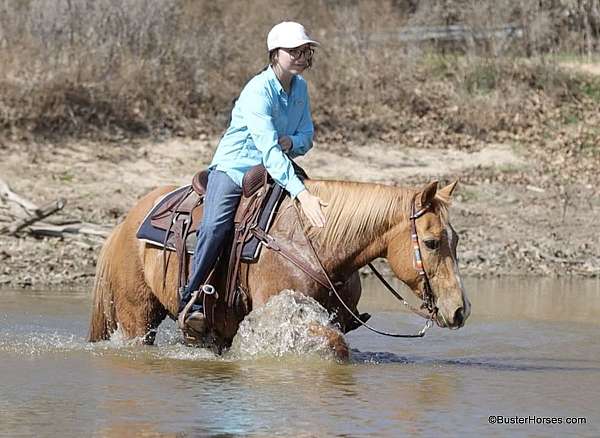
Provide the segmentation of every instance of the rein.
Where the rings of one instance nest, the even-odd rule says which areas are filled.
[[[326,271],[311,241],[307,236],[301,216],[297,211],[299,221],[302,227],[304,237],[314,257],[317,261],[320,269],[318,273],[308,267],[286,248],[276,242],[274,238],[266,233],[253,232],[269,248],[280,254],[296,265],[313,279],[328,289],[334,294],[345,309],[358,323],[374,333],[395,338],[421,338],[433,324],[433,319],[438,311],[434,304],[434,297],[428,276],[423,266],[418,236],[416,229],[416,220],[427,212],[431,206],[427,204],[418,211],[415,211],[415,198],[413,198],[411,208],[411,235],[414,253],[413,266],[423,280],[424,284],[423,302],[419,309],[413,307],[387,282],[379,271],[369,261],[368,265],[376,276],[393,295],[414,313],[426,319],[426,323],[420,331],[415,334],[406,334],[392,333],[377,329],[362,321],[347,305],[341,297]]]

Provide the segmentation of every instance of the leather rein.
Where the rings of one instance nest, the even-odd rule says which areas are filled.
[[[413,265],[423,282],[424,289],[422,298],[423,302],[419,308],[413,307],[386,281],[381,273],[369,261],[368,266],[393,296],[404,304],[409,310],[426,319],[426,323],[420,331],[415,334],[408,334],[392,333],[377,329],[362,321],[348,306],[344,301],[326,271],[311,241],[306,234],[305,228],[299,212],[297,211],[298,217],[305,238],[315,259],[317,260],[320,271],[316,271],[303,260],[295,255],[291,249],[260,229],[253,228],[252,232],[270,249],[283,256],[298,267],[315,281],[329,290],[334,294],[345,309],[358,323],[371,331],[381,335],[397,338],[421,338],[432,325],[438,309],[434,306],[435,299],[427,273],[423,266],[422,257],[416,225],[416,220],[422,216],[430,209],[431,205],[427,204],[417,211],[415,206],[416,196],[412,200],[411,209],[411,237],[414,252]]]

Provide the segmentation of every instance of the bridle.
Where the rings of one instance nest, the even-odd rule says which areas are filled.
[[[423,280],[424,289],[422,298],[423,302],[421,306],[422,309],[426,309],[430,315],[437,313],[437,309],[435,306],[435,299],[429,279],[429,277],[424,267],[423,262],[416,225],[416,220],[422,216],[431,208],[431,204],[429,203],[424,206],[422,206],[420,210],[416,211],[416,196],[412,199],[411,210],[411,214],[410,218],[411,224],[411,240],[413,244],[414,257],[413,260],[413,265],[418,274]]]
[[[416,220],[425,214],[431,208],[431,204],[426,204],[416,211],[416,194],[411,201],[411,214],[409,218],[411,222],[411,238],[413,245],[413,265],[423,282],[422,304],[418,309],[408,303],[384,278],[382,274],[369,262],[368,266],[389,291],[411,311],[426,319],[426,323],[420,331],[415,334],[407,334],[391,333],[374,328],[365,322],[351,310],[341,297],[336,287],[327,273],[311,241],[307,236],[300,212],[297,211],[299,221],[306,240],[314,258],[318,263],[320,271],[315,271],[303,260],[296,256],[292,248],[288,247],[284,242],[278,241],[271,235],[255,227],[250,230],[256,237],[264,243],[266,247],[276,252],[298,267],[311,278],[334,294],[345,309],[359,324],[376,333],[386,336],[398,338],[418,338],[423,337],[428,329],[432,326],[438,310],[435,304],[435,299],[428,276],[423,264],[416,224]]]
[[[330,291],[335,295],[342,305],[359,324],[376,333],[386,336],[398,338],[419,338],[424,336],[426,332],[432,325],[438,310],[435,304],[435,299],[428,276],[423,264],[418,235],[416,227],[416,220],[425,214],[431,207],[430,203],[426,204],[416,211],[416,196],[412,198],[410,222],[411,220],[411,237],[414,252],[413,265],[418,274],[423,280],[424,289],[422,297],[423,302],[418,309],[412,306],[386,281],[381,273],[369,261],[368,265],[375,275],[394,296],[413,312],[426,319],[426,323],[420,331],[415,334],[407,334],[391,333],[381,330],[375,328],[363,321],[350,309],[341,297],[335,286],[327,274],[308,236],[304,233],[305,237],[312,252],[328,282]],[[300,214],[298,216],[304,231]]]

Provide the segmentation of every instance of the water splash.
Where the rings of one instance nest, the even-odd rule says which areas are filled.
[[[155,342],[157,348],[152,350],[154,355],[158,359],[170,359],[188,361],[197,361],[220,360],[221,358],[214,353],[211,349],[203,348],[190,347],[184,344],[181,332],[174,322],[170,320],[165,320],[159,328]]]
[[[106,351],[112,354],[117,353],[134,357],[141,355],[146,358],[150,357],[156,359],[197,360],[213,360],[218,357],[211,350],[200,348],[192,348],[185,345],[182,340],[181,333],[173,324],[163,324],[160,328],[153,347],[149,346],[143,344],[144,337],[127,338],[119,325],[108,341],[102,341],[95,344],[92,354],[101,355]]]
[[[143,345],[143,338],[127,339],[119,326],[108,340],[90,343],[84,338],[81,332],[76,333],[68,329],[49,330],[37,326],[18,324],[10,327],[7,331],[0,334],[0,356],[2,352],[28,356],[37,356],[49,354],[77,352],[89,352],[92,356],[116,355],[124,357],[185,360],[216,360],[233,361],[244,359],[277,358],[295,356],[304,360],[309,356],[329,358],[334,356],[327,339],[310,332],[314,326],[333,328],[330,315],[317,301],[293,290],[285,290],[272,298],[263,306],[250,313],[241,324],[232,346],[224,356],[217,356],[209,349],[186,347],[182,341],[181,333],[173,321],[166,321],[159,328],[154,347]]]
[[[252,311],[241,323],[227,356],[232,359],[254,359],[262,357],[279,357],[291,355],[316,355],[328,358],[332,358],[332,352],[325,338],[310,333],[313,325],[332,327],[331,318],[327,311],[314,299],[298,292],[288,289],[271,298],[265,305]]]
[[[85,346],[84,340],[79,338],[72,334],[55,332],[53,333],[33,333],[14,335],[16,334],[7,334],[0,339],[0,352],[12,353],[30,356],[37,356],[48,353],[61,352],[66,352],[76,350],[83,350]]]

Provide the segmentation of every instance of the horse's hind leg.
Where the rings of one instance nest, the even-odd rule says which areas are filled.
[[[165,319],[167,312],[165,308],[153,294],[149,287],[144,285],[138,287],[136,293],[128,295],[126,299],[120,300],[116,308],[116,315],[123,335],[126,339],[139,338],[143,344],[152,345],[155,339],[157,329],[161,322]]]

